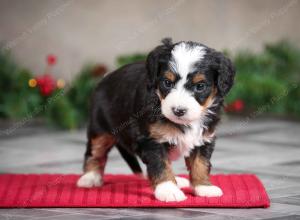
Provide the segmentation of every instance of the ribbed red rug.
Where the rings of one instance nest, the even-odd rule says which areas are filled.
[[[105,183],[101,188],[84,189],[76,187],[76,182],[80,175],[42,174],[4,174],[0,176],[0,207],[11,208],[17,207],[21,208],[38,207],[234,207],[239,208],[262,207],[269,207],[270,203],[268,196],[262,184],[255,175],[247,174],[237,175],[233,174],[229,175],[215,175],[211,176],[212,183],[220,187],[224,193],[222,197],[206,198],[208,197],[197,197],[192,194],[192,189],[188,188],[183,189],[188,198],[182,202],[175,202],[167,203],[156,200],[147,180],[141,178],[133,175],[106,175],[104,179]]]

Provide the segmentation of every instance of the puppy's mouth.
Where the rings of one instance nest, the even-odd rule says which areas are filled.
[[[190,125],[192,121],[187,119],[183,117],[179,117],[175,116],[169,117],[166,116],[168,119],[174,123],[182,125],[188,126]]]
[[[164,121],[174,125],[174,126],[178,126],[177,127],[182,129],[182,128],[186,127],[189,128],[191,123],[190,122],[188,123],[183,123],[182,120],[182,118],[180,122],[179,121],[175,121],[170,119],[167,117],[163,115],[163,119]],[[176,147],[175,145],[174,147]]]

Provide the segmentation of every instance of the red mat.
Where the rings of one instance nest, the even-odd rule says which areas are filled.
[[[104,179],[105,183],[101,188],[84,189],[76,187],[76,182],[80,175],[40,174],[42,175],[32,174],[5,174],[0,176],[0,207],[10,208],[17,207],[23,208],[34,207],[237,207],[241,208],[260,207],[269,207],[270,203],[266,192],[262,184],[256,176],[251,174],[235,175],[215,175],[211,176],[212,183],[220,187],[224,193],[222,197],[206,198],[208,197],[197,197],[192,194],[192,189],[188,188],[183,189],[188,198],[182,202],[171,202],[167,203],[158,201],[154,197],[148,181],[139,177],[131,175],[106,175]]]

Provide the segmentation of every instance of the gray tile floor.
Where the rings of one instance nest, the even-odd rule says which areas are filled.
[[[215,152],[213,156],[213,173],[236,173],[249,172],[257,174],[264,183],[272,202],[270,208],[266,209],[214,209],[210,208],[184,209],[103,209],[99,208],[73,209],[69,208],[37,209],[0,209],[0,219],[12,220],[17,219],[61,219],[65,220],[88,219],[209,219],[217,220],[222,219],[300,219],[300,122],[294,122],[276,119],[256,119],[249,122],[242,118],[224,118],[222,123],[218,130],[218,139]],[[41,126],[27,125],[20,128],[12,127],[10,136],[5,134],[8,125],[1,124],[0,129],[0,173],[80,173],[82,165],[82,159],[85,148],[85,131],[64,132],[47,129]],[[113,173],[130,173],[129,169],[114,149],[110,155],[106,172]],[[173,164],[176,173],[186,173],[184,162],[181,160]]]

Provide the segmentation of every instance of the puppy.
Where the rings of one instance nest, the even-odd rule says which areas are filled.
[[[137,160],[137,155],[146,164],[148,177],[154,190],[154,195],[158,200],[167,202],[183,200],[187,198],[180,188],[192,185],[195,195],[211,197],[222,195],[222,190],[210,183],[209,176],[211,165],[210,160],[214,147],[216,126],[219,121],[219,116],[225,96],[233,86],[235,71],[231,61],[222,54],[200,43],[183,41],[173,44],[171,39],[164,39],[161,44],[149,53],[146,62],[139,62],[127,65],[107,75],[98,85],[92,98],[89,124],[88,129],[88,140],[84,163],[84,173],[76,184],[80,187],[88,187],[101,186],[103,175],[108,153],[112,147],[116,146],[133,171],[139,175],[142,171]],[[171,161],[184,156],[191,182],[183,178],[175,177],[171,167]]]

